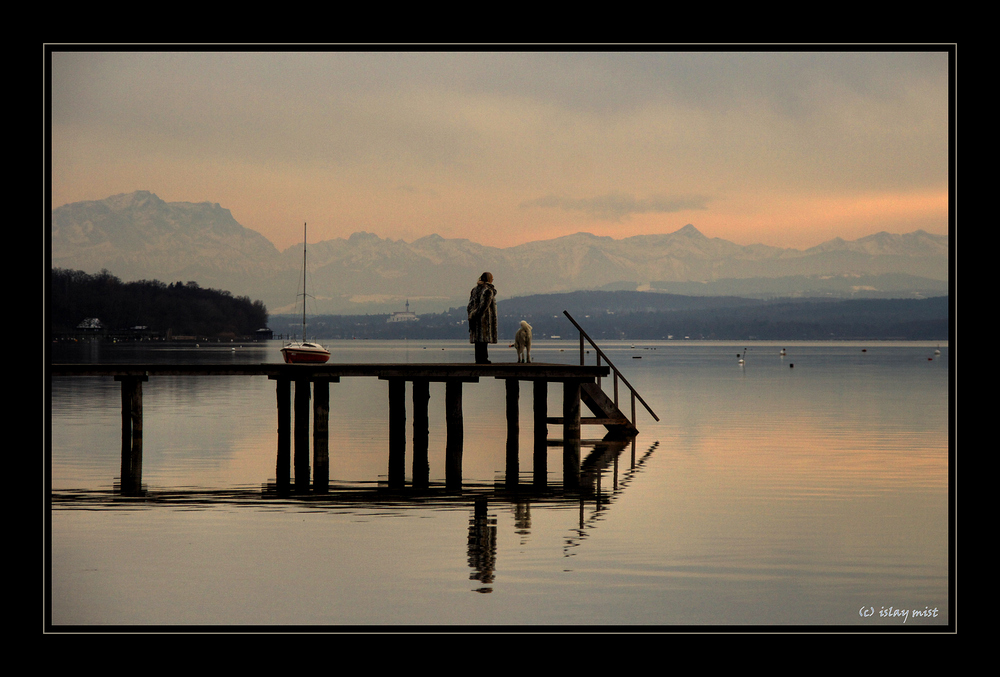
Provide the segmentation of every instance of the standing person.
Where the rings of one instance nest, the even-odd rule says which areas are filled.
[[[469,303],[467,307],[469,322],[470,342],[475,345],[476,364],[489,364],[488,353],[488,343],[497,343],[498,332],[497,324],[496,290],[492,283],[494,275],[485,271],[480,277],[476,286],[471,290]]]

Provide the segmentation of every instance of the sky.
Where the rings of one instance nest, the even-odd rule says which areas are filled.
[[[344,237],[361,230],[408,242],[432,234],[504,247],[581,232],[614,237],[673,232],[690,223],[710,238],[804,249],[836,237],[852,240],[882,231],[949,233],[949,54],[944,50],[737,50],[695,51],[676,48],[594,50],[393,50],[269,48],[258,51],[111,51],[97,46],[80,51],[54,47],[51,57],[51,207],[148,189],[167,202],[214,202],[229,210],[240,224],[262,234],[282,250],[301,241],[302,223],[308,221],[310,242]]]

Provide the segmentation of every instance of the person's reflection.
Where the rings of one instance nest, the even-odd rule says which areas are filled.
[[[482,593],[491,593],[493,588],[488,586],[493,582],[495,577],[496,547],[496,519],[490,519],[487,513],[488,504],[486,498],[477,498],[475,504],[474,515],[470,521],[468,541],[468,555],[469,567],[474,570],[470,575],[470,580],[478,581],[483,585],[474,591]]]

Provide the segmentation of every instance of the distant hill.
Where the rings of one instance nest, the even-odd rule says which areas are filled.
[[[567,310],[595,340],[707,339],[712,340],[949,340],[949,300],[946,296],[926,299],[793,299],[767,300],[730,297],[695,297],[637,292],[595,292],[589,291],[523,297],[498,303],[500,343],[511,341],[521,319],[529,321],[537,338],[556,336],[575,340],[578,334],[561,311]],[[387,323],[388,315],[323,315],[312,318],[308,329],[315,338],[424,339],[468,339],[465,307],[458,307],[443,313],[422,315],[417,322]],[[271,328],[278,333],[300,332],[300,316],[280,315],[271,317]]]
[[[494,274],[501,299],[578,290],[637,290],[700,296],[874,298],[915,298],[948,294],[948,239],[921,231],[905,234],[879,233],[853,241],[835,239],[804,251],[759,245],[744,246],[705,236],[690,224],[674,232],[617,239],[582,233],[505,248],[488,247],[465,239],[446,239],[434,234],[409,243],[362,232],[309,245],[310,292],[315,298],[314,313],[385,313],[402,310],[407,299],[416,313],[434,313],[463,305],[478,275],[486,269]],[[105,269],[127,281],[145,279],[192,282],[261,300],[275,313],[293,312],[300,278],[301,244],[279,252],[265,237],[236,223],[229,211],[216,203],[165,202],[146,190],[63,206],[52,211],[51,252],[53,266],[95,273]]]
[[[165,202],[146,190],[100,200],[75,203],[52,210],[51,267],[82,271],[93,274],[106,270],[124,281],[159,280],[170,283],[195,281],[202,287],[220,289],[262,300],[271,295],[271,284],[285,272],[279,252],[269,240],[237,223],[229,211],[216,203]]]

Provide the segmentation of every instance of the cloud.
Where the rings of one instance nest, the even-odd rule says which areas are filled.
[[[461,234],[473,223],[490,231],[493,242],[509,244],[580,229],[579,221],[591,220],[590,230],[619,233],[680,226],[695,219],[702,232],[731,239],[736,228],[750,240],[786,245],[793,230],[811,247],[816,229],[826,238],[833,218],[827,204],[865,205],[870,195],[940,194],[948,190],[951,61],[945,50],[829,49],[684,50],[425,50],[87,51],[74,47],[51,54],[51,206],[149,188],[168,201],[220,202],[244,225],[262,233],[282,248],[300,241],[299,224],[307,213],[318,237],[344,237],[361,228],[388,237]],[[860,214],[853,210],[836,221],[875,231],[905,226],[884,222],[881,211]],[[935,231],[948,228],[944,211]]]
[[[657,213],[671,213],[689,210],[705,210],[710,199],[704,196],[662,196],[658,195],[647,198],[639,198],[621,193],[610,193],[590,198],[569,198],[550,195],[523,202],[519,205],[522,209],[539,208],[560,209],[566,211],[581,211],[598,220],[622,221],[636,214]]]

